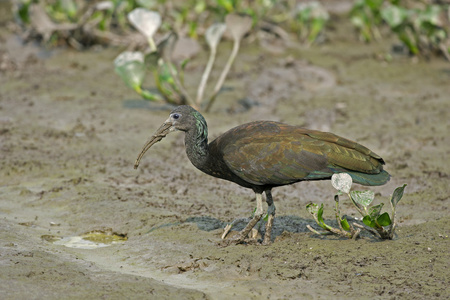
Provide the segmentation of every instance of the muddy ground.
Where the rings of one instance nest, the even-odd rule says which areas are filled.
[[[387,203],[395,187],[408,184],[404,197],[398,207],[398,235],[392,241],[378,241],[368,236],[355,241],[330,236],[320,237],[308,231],[305,225],[315,223],[304,207],[310,202],[325,203],[327,221],[333,219],[334,191],[328,181],[301,183],[273,190],[278,215],[274,226],[274,242],[271,246],[237,245],[221,248],[217,246],[224,225],[239,217],[248,217],[255,206],[253,193],[234,184],[207,176],[194,168],[185,156],[183,133],[173,133],[147,153],[138,170],[133,170],[133,163],[145,140],[166,119],[170,109],[139,100],[113,71],[112,62],[122,49],[99,49],[83,52],[60,49],[49,52],[29,44],[25,46],[4,27],[0,32],[1,71],[0,76],[0,287],[3,299],[113,299],[136,298],[169,299],[262,299],[320,299],[358,297],[362,299],[444,299],[450,297],[449,196],[449,159],[450,64],[440,58],[416,61],[398,54],[389,62],[384,59],[394,40],[366,45],[357,42],[346,27],[331,32],[327,43],[307,49],[296,46],[274,49],[245,43],[226,85],[230,88],[222,94],[210,113],[206,114],[211,139],[238,124],[257,119],[269,119],[333,132],[364,144],[383,157],[393,178],[385,186],[370,188],[377,193],[376,201]],[[93,249],[71,248],[51,242],[59,238],[77,236],[95,230],[110,230],[128,238],[123,242]],[[207,55],[201,54],[188,67],[188,88],[194,93]],[[357,216],[348,201],[343,201],[341,209],[344,214]],[[227,43],[220,53],[223,63],[231,48]]]

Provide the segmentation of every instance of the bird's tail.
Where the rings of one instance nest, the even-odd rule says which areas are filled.
[[[345,172],[349,174],[352,178],[353,182],[363,185],[370,186],[377,186],[382,185],[386,183],[390,180],[390,174],[384,170],[377,174],[369,174],[346,170]]]

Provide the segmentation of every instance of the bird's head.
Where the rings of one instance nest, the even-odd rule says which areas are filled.
[[[196,127],[198,115],[204,120],[200,113],[198,113],[195,109],[190,106],[186,105],[182,105],[174,109],[170,114],[168,119],[163,124],[171,124],[170,132],[178,130],[181,131],[187,131]]]
[[[151,147],[156,143],[160,141],[171,132],[179,130],[186,132],[192,130],[196,130],[199,140],[203,141],[207,139],[207,128],[206,121],[200,113],[190,106],[186,105],[176,107],[170,114],[169,117],[148,140],[145,144],[136,161],[133,168],[137,169],[141,159],[147,150]]]

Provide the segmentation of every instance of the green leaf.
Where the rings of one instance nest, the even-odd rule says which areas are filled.
[[[327,229],[328,227],[329,226],[325,224],[323,218],[323,204],[320,205],[320,208],[317,204],[313,203],[311,203],[307,205],[307,208],[308,212],[314,216],[317,216],[317,224],[323,228],[323,229]]]
[[[76,17],[77,12],[77,8],[76,3],[72,0],[60,0],[60,5],[61,9],[68,17],[72,19]]]
[[[388,213],[386,212],[377,217],[377,223],[382,226],[386,226],[391,225],[392,222]]]
[[[323,205],[322,203],[318,210],[317,215],[317,219],[318,217],[319,222],[324,223],[323,216]]]
[[[163,100],[160,95],[151,92],[151,91],[144,89],[142,89],[140,94],[144,99],[152,101],[163,101]]]
[[[142,53],[138,52],[122,52],[114,61],[114,66],[116,72],[128,86],[136,90],[138,88],[139,90],[145,75],[145,71],[144,58]]]
[[[333,174],[331,180],[332,186],[339,191],[340,191],[347,194],[349,193],[352,185],[352,179],[350,175],[346,173],[339,173],[337,174]]]
[[[374,220],[372,220],[372,218],[368,215],[366,215],[363,219],[363,223],[367,226],[373,228],[377,225],[376,224]]]
[[[392,28],[394,28],[401,25],[405,20],[406,19],[408,14],[406,9],[398,6],[393,5],[389,5],[387,6],[381,10],[381,15],[385,22]]]
[[[205,38],[207,43],[210,48],[215,50],[221,39],[223,34],[224,33],[226,29],[226,25],[223,23],[215,23],[208,28],[205,33]]]
[[[381,203],[381,204],[374,206],[369,209],[369,214],[371,218],[375,220],[380,214],[382,208],[384,204],[385,203]]]
[[[397,204],[401,199],[403,196],[404,190],[407,185],[408,184],[405,184],[401,187],[399,187],[394,190],[391,200],[390,200],[393,207],[395,208]]]
[[[372,11],[376,11],[380,9],[384,1],[385,0],[368,0],[364,3],[368,6],[369,6]]]
[[[255,207],[252,212],[251,218],[253,218],[255,215],[255,213],[257,209],[257,207]]]
[[[154,70],[158,68],[158,62],[160,58],[160,56],[158,52],[156,50],[145,55],[144,62],[145,60],[145,66],[150,70]]]
[[[346,218],[340,220],[341,225],[344,230],[348,231],[350,230],[350,226]]]
[[[318,205],[314,203],[311,203],[306,206],[306,207],[308,211],[310,214],[315,215],[318,211]]]
[[[372,191],[351,191],[350,194],[351,198],[354,202],[363,206],[364,207],[366,207],[371,204],[374,198],[374,192]]]
[[[143,8],[136,8],[127,15],[128,19],[133,26],[141,33],[148,38],[152,38],[155,33],[161,25],[161,17],[159,13],[155,11],[151,11],[147,9]]]

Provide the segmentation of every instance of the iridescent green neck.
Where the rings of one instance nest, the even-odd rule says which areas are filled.
[[[189,159],[195,167],[203,171],[206,165],[207,165],[209,156],[208,153],[208,134],[207,125],[205,120],[201,114],[196,111],[192,112],[193,120],[196,123],[186,132],[185,139],[186,153]]]
[[[195,146],[195,151],[199,154],[204,156],[207,155],[208,132],[207,124],[205,119],[204,118],[199,112],[195,111],[193,115],[196,121]]]

